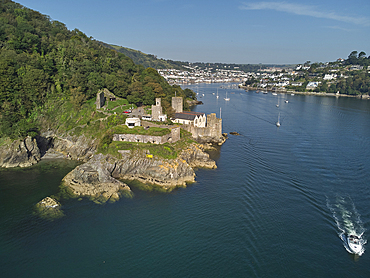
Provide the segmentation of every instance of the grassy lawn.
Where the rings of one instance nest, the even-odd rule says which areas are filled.
[[[111,140],[105,142],[101,142],[106,144],[101,144],[99,148],[99,152],[106,154],[110,154],[115,157],[121,158],[121,154],[117,150],[133,150],[131,151],[140,150],[144,151],[147,153],[152,154],[154,158],[158,157],[166,159],[175,159],[180,152],[195,141],[191,138],[191,133],[181,130],[181,139],[175,143],[156,144],[146,143],[127,142],[119,141],[112,141],[111,138],[112,138],[110,133],[105,136]],[[110,132],[114,131],[116,127],[110,130]],[[158,129],[157,127],[153,130]]]
[[[120,100],[112,101],[107,101],[107,107],[110,111],[111,110],[117,107],[122,106],[122,107],[125,111],[127,109],[131,109],[131,107],[136,108],[136,106],[132,104],[129,104],[127,100],[125,99],[118,99]]]
[[[165,144],[138,143],[129,142],[113,141],[103,152],[104,154],[108,154],[108,153],[114,156],[119,157],[120,155],[117,150],[140,150],[147,151],[155,157],[160,157],[166,159],[173,159],[177,158],[178,153],[174,147],[167,143]]]

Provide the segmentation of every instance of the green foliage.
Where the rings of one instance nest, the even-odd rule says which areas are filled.
[[[110,48],[114,49],[123,54],[129,57],[133,60],[135,64],[139,64],[144,66],[145,68],[149,68],[149,67],[153,68],[160,69],[172,68],[182,70],[186,70],[186,68],[184,68],[185,63],[183,62],[169,60],[159,59],[154,55],[148,54],[143,53],[139,51],[127,48],[114,45],[110,45],[102,43],[106,46]]]
[[[362,50],[359,54],[357,51],[352,51],[349,55],[347,60],[345,62],[346,65],[356,65],[365,66],[365,67],[370,65],[370,56],[368,57],[366,57],[366,53],[363,51]]]
[[[99,150],[103,151],[107,149],[108,147],[112,142],[112,138],[113,136],[112,132],[108,132],[105,134],[104,135],[100,141],[98,146],[98,150]]]
[[[125,98],[130,103],[136,105],[150,105],[154,103],[156,97],[162,97],[166,103],[176,93],[185,95],[181,89],[173,88],[158,74],[156,70],[137,65],[127,56],[107,47],[87,36],[77,29],[69,31],[64,24],[9,0],[1,0],[0,5],[0,41],[1,45],[0,60],[0,136],[15,138],[37,133],[37,129],[46,128],[59,128],[63,131],[68,131],[78,126],[90,123],[96,128],[95,122],[96,118],[90,101],[94,100],[98,91],[103,88],[107,88],[118,97]],[[117,108],[113,112],[121,113],[128,107],[115,108],[113,102],[108,104],[108,109]],[[115,121],[109,118],[101,128],[109,128]],[[80,134],[81,129],[75,129],[74,134]]]
[[[177,158],[179,153],[189,145],[195,142],[194,141],[190,133],[181,129],[180,132],[181,139],[175,143],[169,144],[170,143],[160,144],[142,143],[138,143],[119,141],[111,141],[112,137],[114,133],[123,133],[126,131],[132,131],[133,129],[128,129],[126,130],[123,126],[121,130],[120,127],[115,127],[106,133],[106,137],[103,137],[103,141],[99,145],[98,152],[105,154],[109,154],[120,159],[122,155],[118,153],[118,150],[130,150],[134,152],[140,150],[143,154],[149,153],[156,157],[167,159],[173,159]],[[153,128],[150,134],[153,134],[153,132],[161,131],[157,128]]]

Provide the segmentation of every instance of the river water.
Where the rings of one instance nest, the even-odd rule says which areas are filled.
[[[86,200],[70,200],[62,204],[66,216],[52,222],[40,219],[32,214],[33,205],[43,198],[57,192],[61,178],[77,164],[70,161],[46,161],[27,169],[0,170],[0,261],[1,277],[225,277],[370,277],[370,253],[367,242],[370,226],[370,147],[370,102],[349,98],[280,95],[276,96],[237,89],[221,89],[219,84],[201,84],[190,86],[204,103],[194,109],[199,112],[222,114],[224,132],[239,132],[240,136],[231,135],[218,152],[212,154],[219,168],[213,170],[197,169],[196,183],[168,194],[141,191],[134,188],[134,199],[123,199],[113,204],[97,205]],[[361,257],[347,252],[344,236],[350,232],[362,235],[365,250]],[[276,128],[279,112],[281,126]],[[224,101],[227,90],[230,101]]]

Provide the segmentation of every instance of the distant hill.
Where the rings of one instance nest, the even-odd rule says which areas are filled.
[[[144,66],[146,68],[165,69],[169,68],[181,70],[186,70],[183,65],[188,65],[189,63],[177,61],[158,59],[155,55],[147,54],[146,54],[140,51],[124,47],[108,44],[102,42],[103,45],[111,49],[113,49],[121,53],[122,53],[132,59],[135,64]]]
[[[239,70],[246,72],[255,72],[261,69],[265,69],[271,67],[277,67],[284,68],[293,66],[291,65],[284,65],[262,64],[234,64],[220,63],[198,62],[191,63],[191,62],[174,61],[172,60],[158,59],[156,55],[146,54],[140,51],[129,48],[101,42],[106,47],[117,51],[124,54],[132,59],[135,64],[144,66],[146,68],[164,69],[168,69],[189,70],[189,67],[198,69],[203,70],[207,68],[212,68],[215,72],[216,69]]]

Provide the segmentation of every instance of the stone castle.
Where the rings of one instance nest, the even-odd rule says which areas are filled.
[[[224,141],[224,138],[222,134],[222,119],[216,117],[216,113],[212,113],[206,116],[205,117],[205,113],[197,112],[183,112],[183,97],[172,97],[172,107],[175,111],[175,117],[171,120],[175,123],[179,123],[183,124],[182,128],[186,130],[192,134],[192,137],[198,141],[205,142],[209,142],[220,143]]]
[[[183,97],[172,97],[172,107],[175,111],[175,115],[171,120],[173,123],[182,124],[181,128],[191,133],[193,138],[198,141],[201,142],[223,143],[225,139],[222,134],[222,119],[216,117],[216,113],[212,113],[206,116],[206,114],[201,112],[187,111],[183,111]],[[172,134],[159,137],[143,135],[115,134],[113,140],[120,141],[141,142],[145,143],[149,142],[157,144],[162,144],[166,142],[177,142],[180,138],[180,128],[170,128]],[[156,98],[155,105],[152,105],[152,113],[151,120],[156,121],[167,121],[167,115],[163,114],[163,110],[161,104],[161,98]],[[108,100],[115,100],[115,96],[106,89],[97,92],[96,108],[100,109],[104,106],[108,95]]]

